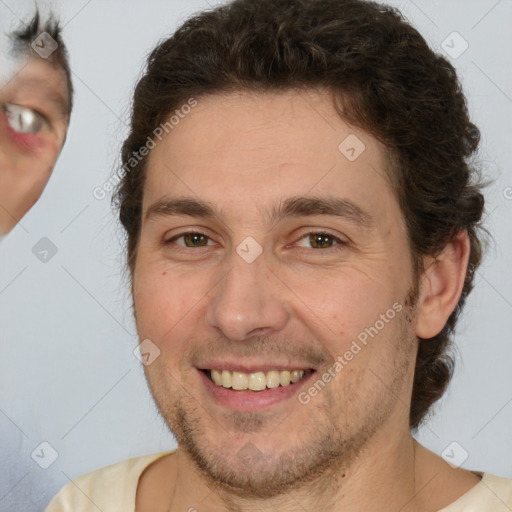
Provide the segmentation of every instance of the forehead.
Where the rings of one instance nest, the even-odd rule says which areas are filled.
[[[21,62],[16,70],[0,91],[0,95],[6,94],[24,97],[29,96],[35,100],[48,102],[63,115],[69,115],[69,94],[66,76],[63,70],[59,67],[41,59],[37,58],[30,58]]]
[[[225,94],[218,94],[197,98],[197,106],[187,111],[149,154],[144,197],[144,208],[164,195],[187,196],[195,195],[213,203],[236,206],[276,202],[284,198],[307,194],[348,196],[357,201],[368,202],[369,198],[378,198],[383,208],[393,201],[392,195],[386,172],[386,154],[382,145],[365,131],[347,124],[341,119],[334,106],[331,95],[324,90],[269,93],[240,92]]]

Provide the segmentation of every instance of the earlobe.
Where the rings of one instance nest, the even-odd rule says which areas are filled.
[[[462,231],[448,244],[436,258],[429,258],[429,263],[421,277],[419,287],[419,295],[417,307],[417,313],[416,336],[426,339],[436,336],[444,327],[449,317],[458,303],[464,284],[470,253],[470,241],[466,231]]]

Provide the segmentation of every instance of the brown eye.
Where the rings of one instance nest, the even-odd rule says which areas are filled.
[[[12,130],[19,133],[30,134],[37,134],[48,124],[47,120],[40,114],[33,109],[13,104],[6,104],[4,107],[4,111],[9,125]]]
[[[299,243],[305,240],[311,248],[316,249],[329,249],[335,246],[340,245],[344,245],[343,241],[329,233],[317,232],[310,232],[305,235],[301,238],[297,244],[303,247],[306,247]]]
[[[195,232],[183,233],[185,234],[178,235],[170,239],[167,243],[173,242],[177,245],[191,248],[196,247],[203,247],[208,245],[209,238],[205,235],[201,233]],[[176,241],[182,239],[184,243],[176,243]]]
[[[326,248],[330,247],[334,239],[333,237],[327,234],[323,234],[319,233],[321,234],[311,234],[310,233],[309,238],[311,245],[315,248]]]

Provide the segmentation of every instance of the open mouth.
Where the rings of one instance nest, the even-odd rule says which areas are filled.
[[[248,373],[240,371],[234,371],[211,369],[202,369],[205,374],[216,386],[237,391],[261,391],[283,387],[287,387],[307,377],[313,371],[310,369],[280,370],[257,371],[252,373]]]

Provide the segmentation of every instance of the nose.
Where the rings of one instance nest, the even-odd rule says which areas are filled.
[[[234,341],[242,341],[253,335],[265,335],[283,329],[289,319],[289,314],[283,300],[285,287],[273,273],[267,265],[262,254],[255,262],[248,263],[234,252],[230,269],[213,292],[213,297],[207,307],[206,317],[208,324],[220,330],[225,337]]]

